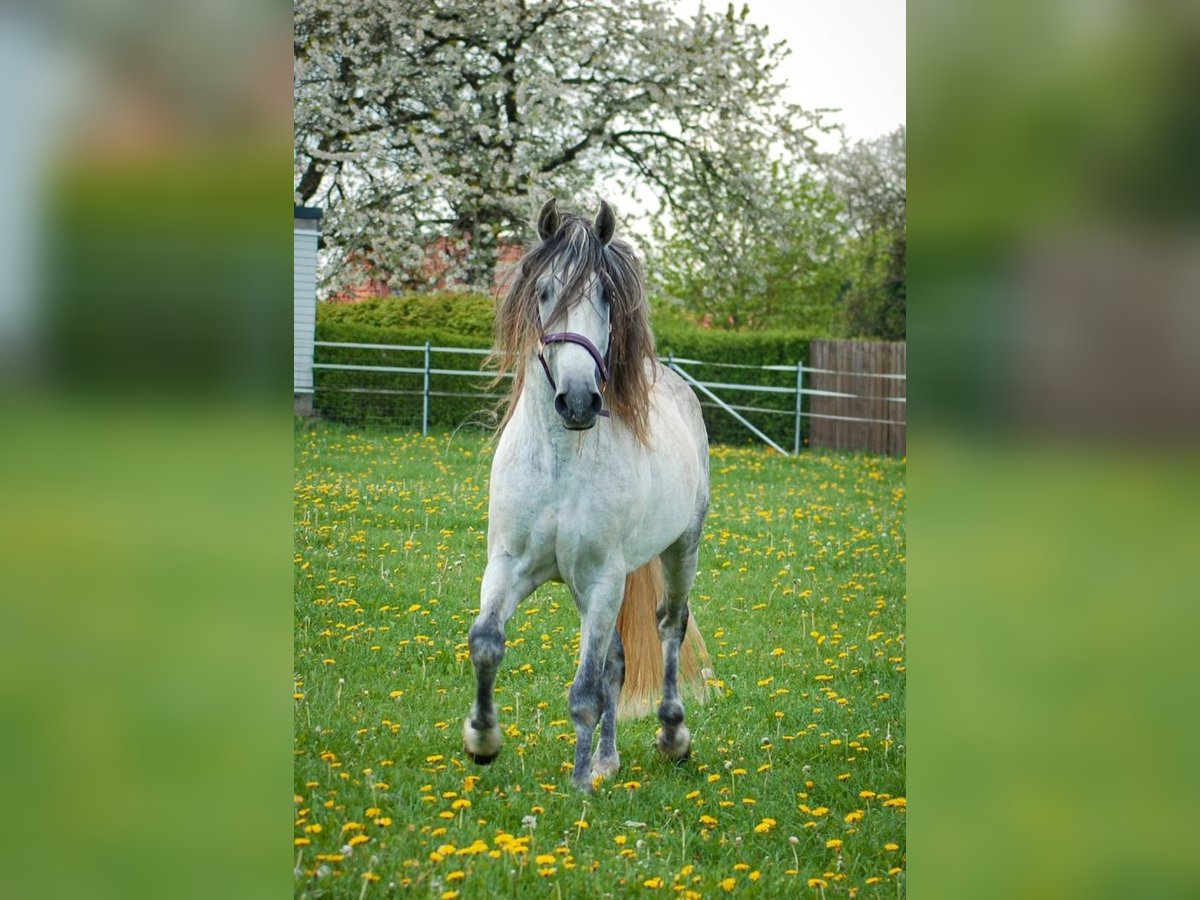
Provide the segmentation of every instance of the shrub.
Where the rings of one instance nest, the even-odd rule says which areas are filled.
[[[405,345],[416,349],[400,351],[317,347],[316,362],[424,369],[424,345],[489,349],[492,342],[493,298],[467,292],[396,296],[352,304],[319,304],[317,320],[317,340],[344,343]],[[795,363],[809,360],[809,342],[815,335],[804,332],[733,332],[705,329],[670,311],[655,311],[654,320],[659,354],[685,360],[704,360],[704,364],[680,363],[682,369],[700,381],[733,384],[749,384],[795,389]],[[318,369],[315,373],[315,409],[328,418],[349,422],[386,421],[405,427],[419,427],[422,415],[424,372],[375,372]],[[472,423],[491,426],[497,400],[484,397],[491,374],[482,372],[478,378],[431,374],[430,424],[450,428]],[[794,438],[795,393],[758,393],[718,387],[713,391],[729,404],[771,411],[743,411],[746,418],[788,450]],[[701,395],[710,440],[715,443],[745,443],[758,441],[738,422]],[[431,369],[472,370],[481,366],[483,356],[432,352]],[[729,365],[787,365],[785,372],[725,368]]]

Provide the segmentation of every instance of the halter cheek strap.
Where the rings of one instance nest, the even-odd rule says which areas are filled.
[[[609,380],[609,370],[607,362],[596,346],[585,336],[571,332],[558,332],[549,334],[541,334],[538,358],[552,390],[558,391],[544,354],[545,346],[554,343],[572,343],[582,347],[591,355],[597,366],[601,380],[601,391],[603,392]],[[606,409],[601,409],[598,415],[610,418],[610,412]]]

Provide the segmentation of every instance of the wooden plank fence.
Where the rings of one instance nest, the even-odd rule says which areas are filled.
[[[906,345],[901,342],[873,342],[838,340],[814,340],[811,344],[810,368],[806,368],[812,390],[857,395],[852,397],[828,396],[818,392],[811,395],[809,447],[858,451],[901,456],[906,453]]]

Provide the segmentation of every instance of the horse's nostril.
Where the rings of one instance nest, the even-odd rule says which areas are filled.
[[[554,409],[559,416],[570,427],[590,427],[595,420],[602,407],[602,397],[597,393],[591,390],[580,390],[574,391],[566,390],[556,395],[554,399]]]

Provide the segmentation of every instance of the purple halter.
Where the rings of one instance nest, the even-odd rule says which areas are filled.
[[[597,366],[601,381],[602,394],[609,380],[609,369],[604,357],[593,343],[586,337],[580,334],[572,332],[558,332],[549,334],[540,334],[540,344],[538,354],[538,358],[552,390],[558,391],[547,362],[544,356],[544,349],[548,344],[557,343],[573,343],[582,347],[591,355]],[[608,409],[603,409],[598,412],[598,416],[611,417]]]

